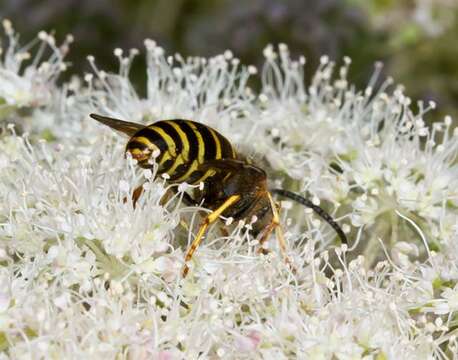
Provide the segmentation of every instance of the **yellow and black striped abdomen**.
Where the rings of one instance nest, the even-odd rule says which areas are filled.
[[[237,159],[235,150],[227,139],[215,130],[203,124],[189,120],[175,119],[158,121],[136,132],[127,144],[126,150],[132,153],[134,157],[141,160],[141,154],[159,151],[157,161],[159,165],[158,173],[170,175],[169,181],[175,183],[185,182],[196,184],[215,174],[215,170],[202,171],[198,168],[208,160],[229,159]],[[138,162],[142,167],[142,161]]]

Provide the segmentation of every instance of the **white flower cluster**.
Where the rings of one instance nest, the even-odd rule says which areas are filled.
[[[64,90],[56,88],[56,81],[60,73],[66,70],[67,65],[63,60],[69,49],[69,45],[73,42],[73,38],[70,34],[61,45],[57,47],[55,38],[51,34],[41,31],[35,40],[22,47],[18,45],[19,36],[14,30],[10,21],[6,19],[2,22],[5,34],[5,42],[0,42],[0,122],[15,112],[19,112],[24,121],[20,122],[26,131],[31,126],[42,131],[53,126],[58,109],[51,107],[59,105],[55,99],[61,97]],[[39,124],[36,124],[35,118],[40,118]],[[32,56],[31,50],[37,48]],[[28,124],[33,121],[33,125]]]
[[[41,32],[33,58],[20,48],[9,21],[3,23],[9,42],[0,63],[0,359],[98,358],[111,359],[375,359],[458,359],[458,242],[457,163],[458,139],[451,117],[427,127],[424,116],[435,104],[418,104],[419,112],[413,112],[410,99],[390,80],[378,85],[379,64],[366,89],[357,90],[347,79],[351,59],[345,58],[340,69],[324,56],[309,85],[304,82],[305,59],[292,60],[286,46],[266,47],[259,94],[247,87],[249,77],[257,78],[257,68],[241,65],[230,51],[210,59],[169,56],[151,40],[146,41],[147,70],[147,96],[138,96],[129,80],[129,69],[137,50],[125,56],[119,48],[114,51],[120,62],[119,74],[99,70],[93,57],[88,57],[94,72],[60,86],[55,80],[65,67],[63,59],[68,43],[56,48],[53,37]],[[124,159],[125,139],[87,118],[91,111],[146,124],[162,118],[190,118],[215,127],[268,170],[271,184],[302,193],[334,215],[348,236],[350,244],[337,246],[334,232],[310,212],[282,201],[282,221],[295,271],[283,262],[272,236],[268,255],[257,255],[257,241],[246,234],[251,221],[227,226],[223,222],[212,228],[193,260],[188,277],[182,279],[183,254],[206,210],[180,203],[186,186],[180,186],[177,194],[169,197],[168,184],[151,170],[141,171],[130,158]],[[133,189],[146,180],[146,190],[134,209],[131,198]],[[42,60],[47,45],[52,53],[47,60]],[[219,227],[227,227],[229,235],[222,234]]]

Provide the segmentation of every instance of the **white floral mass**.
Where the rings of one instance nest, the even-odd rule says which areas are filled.
[[[426,113],[435,107],[434,103],[413,105],[403,89],[389,80],[379,85],[380,64],[364,90],[357,89],[347,79],[351,61],[346,57],[340,67],[324,56],[310,83],[304,83],[305,58],[291,59],[286,45],[265,48],[265,64],[262,70],[240,64],[230,51],[210,59],[169,56],[152,40],[145,40],[147,63],[147,96],[140,97],[129,80],[129,68],[138,51],[114,50],[120,64],[117,75],[98,69],[95,57],[87,57],[94,71],[63,84],[56,80],[68,68],[65,58],[72,37],[59,45],[53,36],[42,31],[36,40],[22,47],[9,20],[3,20],[5,35],[1,44],[0,87],[0,359],[321,359],[458,359],[458,136],[449,117],[428,127]],[[271,185],[301,193],[330,212],[348,235],[349,245],[341,245],[333,230],[308,210],[282,200],[282,220],[295,273],[283,260],[272,235],[269,255],[257,255],[257,241],[246,234],[251,221],[225,226],[225,218],[213,227],[193,259],[189,276],[181,278],[184,253],[207,209],[186,206],[180,202],[187,185],[180,185],[177,196],[163,200],[169,185],[152,171],[141,170],[124,154],[125,138],[87,117],[93,112],[145,124],[166,118],[189,118],[215,127],[268,171]],[[145,180],[148,188],[134,209],[131,199],[132,190]],[[262,82],[260,91],[251,90],[247,83],[252,77]],[[227,237],[220,230],[221,226],[230,231]]]

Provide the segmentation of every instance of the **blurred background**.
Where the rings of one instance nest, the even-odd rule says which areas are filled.
[[[293,55],[305,54],[308,62],[308,75],[312,74],[320,56],[326,54],[338,62],[347,54],[353,61],[350,77],[357,85],[364,86],[373,70],[374,62],[380,60],[385,63],[384,74],[393,76],[397,82],[405,85],[407,92],[413,99],[433,100],[438,103],[439,111],[434,117],[452,113],[456,121],[458,114],[458,0],[251,0],[247,1],[223,0],[4,0],[0,2],[0,18],[9,18],[21,36],[22,43],[28,42],[41,30],[54,31],[59,41],[69,32],[76,38],[68,59],[72,64],[74,74],[89,71],[86,55],[94,54],[101,68],[115,71],[118,65],[112,51],[116,47],[142,49],[144,38],[153,38],[170,53],[178,52],[184,55],[212,56],[229,49],[246,64],[261,65],[263,61],[262,50],[269,43],[287,43]],[[144,61],[140,55],[133,65],[132,79],[141,93],[145,80]]]

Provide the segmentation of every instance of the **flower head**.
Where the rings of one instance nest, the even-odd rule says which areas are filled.
[[[456,192],[456,157],[458,142],[449,117],[429,128],[424,120],[433,103],[412,112],[409,98],[389,80],[377,88],[378,66],[366,89],[358,90],[348,80],[350,60],[345,58],[340,68],[324,56],[310,84],[303,82],[305,59],[292,59],[286,45],[265,48],[266,63],[260,74],[262,85],[260,94],[248,87],[248,78],[258,73],[252,66],[242,66],[230,51],[210,59],[169,57],[152,40],[145,41],[147,58],[147,96],[140,96],[129,81],[129,69],[136,50],[125,55],[119,48],[114,51],[120,62],[118,74],[107,73],[97,67],[95,58],[89,57],[94,72],[60,86],[55,83],[65,51],[55,46],[53,38],[43,32],[33,63],[22,71],[16,36],[8,21],[4,24],[10,44],[0,66],[4,79],[0,94],[5,106],[30,109],[27,135],[11,126],[0,134],[0,349],[11,357],[66,357],[163,359],[198,358],[230,358],[235,350],[239,358],[366,358],[370,359],[413,358],[446,358],[456,353],[458,258]],[[192,259],[189,277],[181,278],[183,255],[207,209],[182,204],[183,192],[189,190],[188,184],[170,185],[152,169],[144,171],[124,151],[126,139],[104,129],[87,117],[94,111],[146,124],[162,118],[181,117],[200,121],[222,131],[249,160],[256,159],[268,171],[270,183],[307,194],[313,203],[328,209],[347,232],[350,242],[336,248],[334,232],[307,211],[283,201],[280,214],[294,271],[283,260],[273,238],[267,242],[268,254],[258,255],[258,241],[247,232],[255,218],[234,224],[228,218],[212,228]],[[45,45],[53,51],[47,65],[39,65]],[[133,207],[132,192],[141,184],[145,191]],[[54,136],[37,141],[46,123]],[[20,88],[26,96],[18,98]]]

